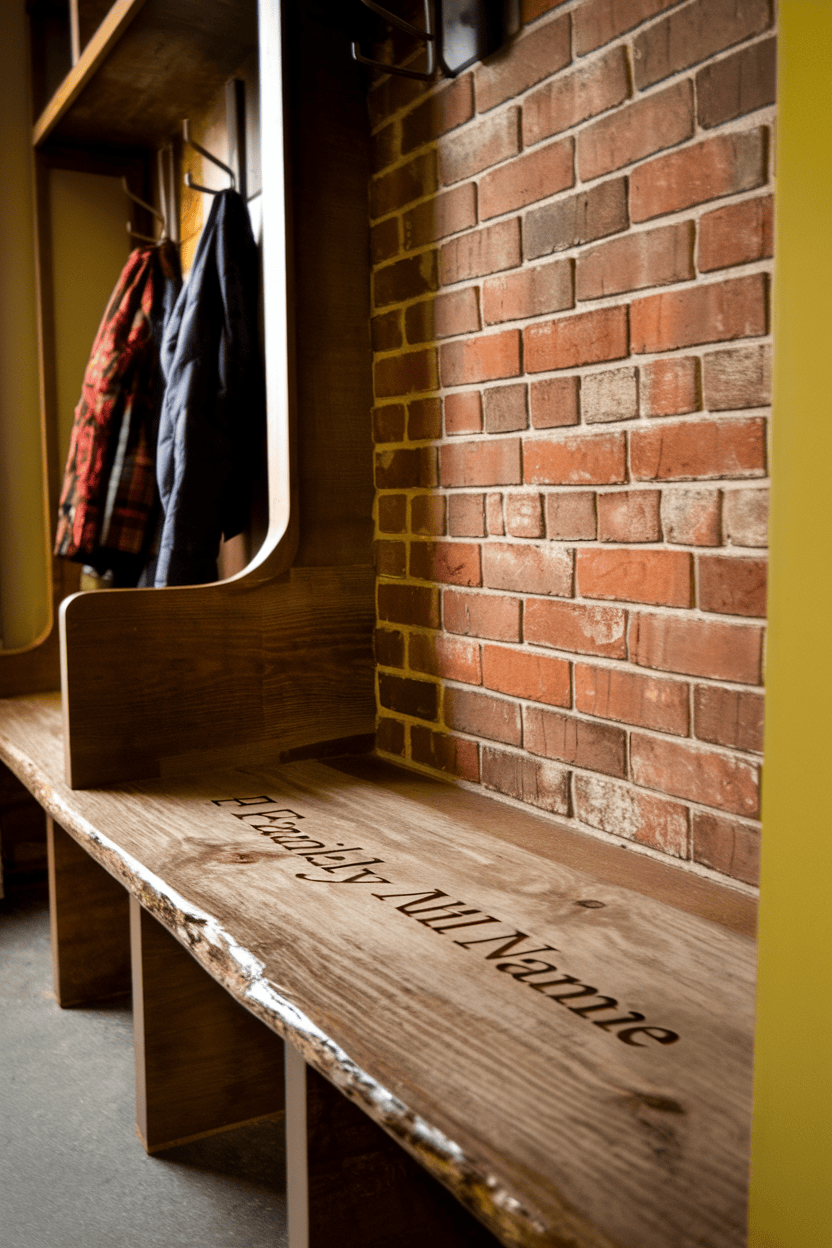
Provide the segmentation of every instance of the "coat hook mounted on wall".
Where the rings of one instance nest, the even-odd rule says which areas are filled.
[[[371,59],[363,55],[357,41],[352,44],[352,59],[378,70],[424,81],[433,81],[438,67],[442,76],[455,77],[463,70],[497,51],[505,37],[502,18],[503,0],[424,0],[425,24],[423,29],[414,26],[372,0],[362,0],[363,4],[387,22],[425,44],[427,49],[427,71],[423,72]]]
[[[142,241],[155,244],[164,241],[168,238],[166,217],[152,205],[133,193],[129,187],[127,179],[124,175],[121,180],[122,190],[128,198],[148,212],[160,222],[161,232],[158,238],[142,234],[134,230],[131,221],[126,222],[126,228],[129,235]]]
[[[236,189],[237,181],[234,170],[190,137],[189,122],[186,118],[182,124],[183,140],[197,151],[205,158],[228,174],[231,180],[231,188]],[[185,185],[191,189],[214,195],[219,193],[221,188],[211,188],[196,183],[192,178],[190,172],[186,172],[184,180]]]

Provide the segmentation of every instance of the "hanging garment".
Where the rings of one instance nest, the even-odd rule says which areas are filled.
[[[155,475],[155,457],[162,392],[159,354],[164,328],[182,284],[177,249],[169,242],[157,247],[136,248],[130,255],[112,295],[93,344],[75,414],[59,509],[54,553],[88,564],[101,574],[112,570],[116,585],[136,585],[157,528],[158,502]]]
[[[195,584],[216,580],[220,535],[230,538],[247,527],[256,453],[265,423],[264,376],[257,328],[259,262],[246,205],[236,190],[226,190],[216,195],[193,262],[188,284],[182,289],[165,334],[161,356],[166,385],[159,432],[157,474],[164,515],[155,581],[156,586]]]

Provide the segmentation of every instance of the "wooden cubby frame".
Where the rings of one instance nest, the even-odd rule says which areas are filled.
[[[370,745],[374,728],[371,405],[366,189],[369,144],[361,74],[349,61],[344,39],[303,5],[261,1],[259,38],[262,142],[265,338],[268,408],[268,534],[257,556],[238,576],[212,585],[74,594],[61,603],[56,627],[25,651],[0,655],[0,697],[57,687],[59,658],[67,781],[76,789],[227,764],[243,764]],[[216,93],[252,51],[256,36],[254,3],[200,3],[197,23],[193,0],[115,0],[95,33],[80,47],[76,64],[35,123],[33,140],[39,169],[62,150],[81,162],[131,159],[168,141],[188,114]],[[59,486],[48,301],[48,220],[43,186],[38,201],[43,440],[52,533]],[[52,561],[52,594],[56,608],[75,570]],[[165,40],[154,81],[148,82],[146,49]]]

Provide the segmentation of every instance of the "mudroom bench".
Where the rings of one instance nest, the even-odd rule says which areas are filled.
[[[739,1248],[745,1244],[755,964],[753,899],[463,789],[389,766],[369,756],[228,769],[99,789],[71,790],[64,781],[60,696],[48,694],[0,701],[0,759],[47,812],[55,990],[62,1006],[133,990],[136,1040],[137,1129],[148,1151],[281,1111],[286,1113],[290,1248],[514,1245],[585,1248]]]

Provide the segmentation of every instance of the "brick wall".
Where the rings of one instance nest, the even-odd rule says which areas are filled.
[[[473,782],[572,823],[753,885],[757,880],[770,368],[769,295],[772,242],[773,15],[768,0],[572,0],[522,0],[523,27],[503,53],[458,78],[429,87],[399,78],[377,78],[369,97],[376,167],[370,191],[373,263],[379,751],[410,765]]]

